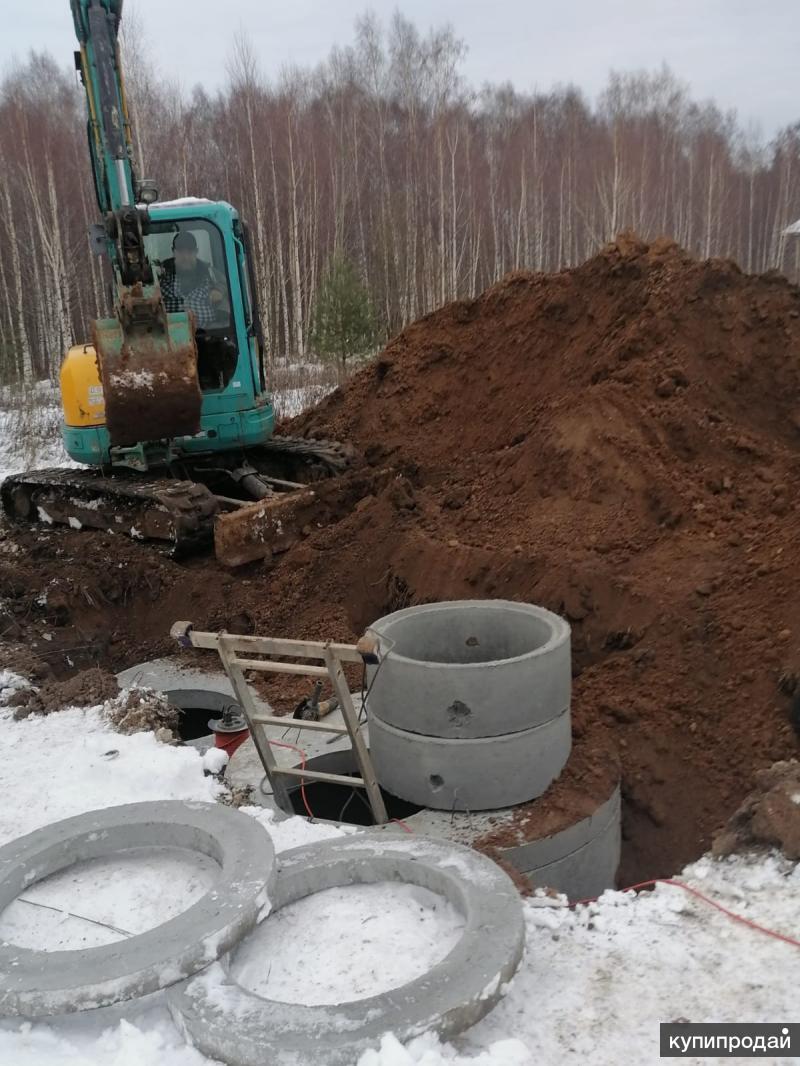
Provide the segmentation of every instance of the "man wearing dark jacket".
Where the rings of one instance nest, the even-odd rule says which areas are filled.
[[[190,231],[181,231],[176,234],[172,245],[173,257],[164,261],[160,282],[161,292],[167,312],[193,311],[197,328],[208,328],[216,322],[217,311],[225,310],[225,295],[220,286],[214,282],[209,265],[198,258],[197,241]]]

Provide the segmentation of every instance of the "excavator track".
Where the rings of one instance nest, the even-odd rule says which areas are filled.
[[[337,441],[276,434],[267,441],[248,451],[256,457],[260,454],[265,456],[286,457],[320,467],[321,476],[334,476],[342,473],[351,466],[357,453],[351,446]]]
[[[218,500],[204,485],[169,478],[141,480],[134,478],[104,475],[93,470],[45,469],[7,477],[0,487],[3,509],[12,520],[28,523],[61,524],[77,529],[84,527],[122,534],[135,539],[160,541],[169,545],[173,554],[184,554],[208,548],[213,541],[213,522],[218,509]]]

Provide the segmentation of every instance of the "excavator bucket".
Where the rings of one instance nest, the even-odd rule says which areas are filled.
[[[189,312],[166,314],[158,287],[154,286],[144,295],[141,283],[123,291],[117,310],[117,317],[94,321],[93,337],[104,395],[106,424],[112,446],[131,446],[139,443],[199,433],[202,396],[198,380],[196,347],[193,324]]]
[[[317,515],[320,508],[316,492],[309,490],[299,490],[277,495],[217,516],[214,525],[214,542],[216,558],[225,566],[236,567],[259,559],[286,551],[302,537],[302,531]]]

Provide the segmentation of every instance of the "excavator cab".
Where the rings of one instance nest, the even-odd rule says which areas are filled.
[[[183,327],[178,344],[154,345],[146,327],[133,344],[121,329],[119,317],[97,320],[94,345],[77,346],[68,353],[61,372],[65,448],[73,460],[96,466],[126,466],[141,471],[183,459],[260,445],[272,436],[275,415],[265,385],[261,329],[254,297],[246,231],[233,206],[223,202],[192,199],[150,206],[142,240],[167,317]],[[97,344],[103,345],[98,361]]]

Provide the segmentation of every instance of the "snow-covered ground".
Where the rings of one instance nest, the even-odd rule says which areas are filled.
[[[27,388],[23,395],[9,387],[0,388],[0,480],[6,476],[26,469],[75,466],[64,449],[60,429],[60,409],[57,389],[48,381],[43,381]]]
[[[596,903],[570,910],[561,899],[536,898],[525,903],[528,943],[524,962],[499,1007],[452,1046],[427,1033],[404,1049],[390,1033],[358,1066],[467,1066],[656,1065],[660,1021],[796,1021],[800,955],[796,948],[738,924],[676,887],[663,886],[637,897],[611,891]],[[126,736],[114,732],[99,707],[13,721],[8,710],[0,710],[3,750],[0,766],[0,844],[50,822],[102,806],[148,799],[214,800],[220,787],[202,772],[202,758],[193,748],[162,746],[150,732]],[[458,934],[459,917],[426,896],[394,886],[367,886],[353,891],[338,890],[308,900],[261,926],[259,946],[239,959],[243,980],[293,999],[335,997],[336,991],[356,998],[406,979],[437,959]],[[171,854],[147,854],[136,873],[130,860],[88,864],[26,891],[27,904],[19,901],[0,915],[0,936],[52,947],[87,945],[124,936],[163,920],[203,891],[212,872]],[[84,1015],[50,1024],[4,1022],[0,1028],[0,1063],[18,1066],[206,1066],[211,1061],[186,1044],[164,1008],[128,1005],[113,1025]],[[732,910],[787,935],[796,935],[800,886],[798,868],[774,854],[756,859],[700,860],[683,872],[683,879]],[[296,817],[277,824],[270,812],[248,807],[272,835],[279,850],[345,832]],[[264,971],[262,949],[273,951],[278,981]],[[7,673],[0,673],[0,689],[8,695],[18,683]]]

